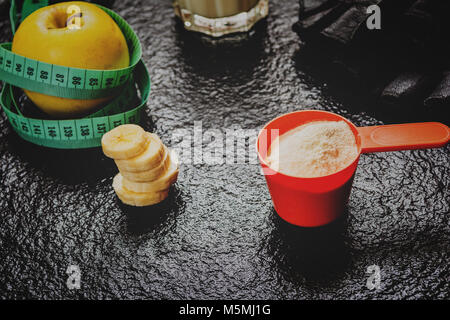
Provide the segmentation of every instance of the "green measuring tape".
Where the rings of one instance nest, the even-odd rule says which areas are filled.
[[[146,104],[150,91],[150,80],[148,72],[141,58],[142,54],[141,46],[138,38],[126,21],[114,12],[99,5],[116,22],[124,35],[130,51],[130,64],[127,68],[112,70],[97,70],[73,68],[45,63],[18,55],[11,52],[11,43],[0,44],[0,80],[5,82],[0,97],[0,103],[3,108],[12,127],[21,138],[36,144],[52,148],[73,149],[95,147],[100,146],[102,135],[113,128],[126,123],[139,123],[142,110]],[[109,96],[120,90],[121,94],[100,110],[82,119],[59,120],[36,119],[23,116],[14,98],[13,86],[62,98],[83,99],[91,99]],[[25,0],[22,7],[21,14],[22,20],[35,10],[48,5],[48,1]],[[14,32],[18,23],[18,17],[16,3],[12,0],[10,12],[11,25]],[[137,106],[129,106],[137,99],[141,100]],[[140,99],[136,90],[136,85],[140,92]]]

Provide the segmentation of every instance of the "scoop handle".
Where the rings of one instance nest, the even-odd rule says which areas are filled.
[[[361,138],[361,153],[392,151],[433,148],[445,146],[450,141],[450,130],[448,126],[438,122],[425,122],[421,123],[415,123],[359,127],[357,128]]]

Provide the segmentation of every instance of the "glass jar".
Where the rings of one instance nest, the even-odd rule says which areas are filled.
[[[176,15],[182,20],[184,27],[188,30],[200,32],[207,34],[214,37],[219,37],[228,34],[239,32],[247,32],[259,21],[268,15],[269,7],[269,0],[174,0],[174,6]]]

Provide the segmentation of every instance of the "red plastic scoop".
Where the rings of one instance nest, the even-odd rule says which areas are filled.
[[[442,147],[449,143],[450,137],[450,129],[444,124],[436,122],[426,122],[422,123],[401,124],[391,125],[387,125],[364,127],[358,127],[357,129],[361,137],[361,153],[377,152],[419,149]]]
[[[357,127],[344,117],[329,112],[313,110],[306,110],[286,114],[274,119],[265,125],[258,137],[258,155],[266,180],[276,212],[285,220],[296,225],[309,227],[325,225],[340,216],[344,210],[349,198],[354,176],[361,153],[431,148],[445,146],[450,141],[450,130],[446,125],[434,122],[376,126],[368,127]],[[296,177],[283,174],[269,167],[265,159],[271,144],[277,136],[281,135],[299,126],[314,121],[345,121],[350,127],[354,135],[358,150],[358,156],[351,164],[339,171],[326,176],[307,178]]]

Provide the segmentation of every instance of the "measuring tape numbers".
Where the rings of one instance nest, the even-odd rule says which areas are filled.
[[[147,68],[142,60],[142,49],[138,38],[127,22],[112,10],[99,6],[103,10],[116,22],[125,37],[130,53],[130,64],[127,68],[112,70],[97,70],[74,68],[51,64],[24,57],[11,52],[11,43],[0,44],[0,80],[5,81],[0,97],[0,103],[12,127],[20,137],[32,143],[52,148],[73,149],[96,147],[101,146],[101,138],[104,133],[122,124],[131,123],[140,123],[142,109],[146,106],[150,91],[150,80]],[[15,99],[13,87],[17,87],[58,97],[74,99],[94,99],[120,94],[109,103],[101,109],[84,118],[65,120],[37,119],[28,117],[23,115]],[[48,1],[25,0],[22,7],[21,20],[34,11],[49,4]],[[11,26],[14,33],[19,20],[16,3],[12,0],[10,11]],[[141,94],[139,99],[137,90]],[[135,100],[139,101],[137,106]]]

